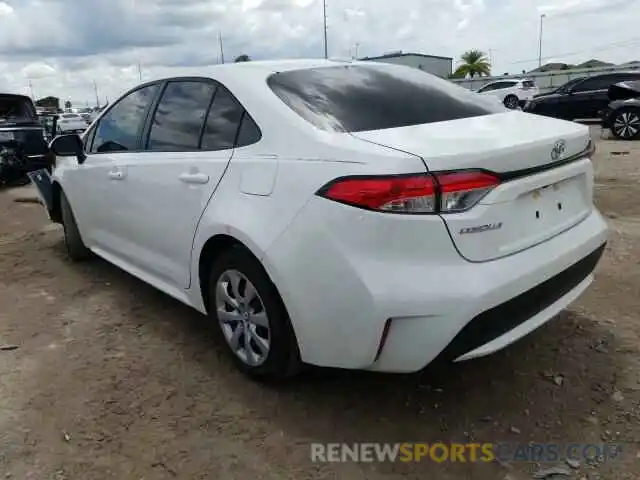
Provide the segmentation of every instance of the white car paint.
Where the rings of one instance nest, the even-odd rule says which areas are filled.
[[[83,117],[76,113],[63,113],[59,114],[57,122],[57,129],[59,133],[80,132],[84,131],[87,127],[87,123]]]
[[[200,255],[207,241],[217,235],[231,236],[246,246],[261,263],[278,291],[289,314],[302,361],[315,365],[396,372],[418,371],[435,359],[474,318],[552,279],[602,246],[607,238],[606,224],[592,204],[593,171],[588,155],[590,140],[587,126],[498,108],[493,114],[405,127],[350,133],[326,131],[309,124],[275,95],[266,82],[273,73],[351,65],[413,75],[407,67],[357,62],[302,61],[254,62],[213,67],[208,76],[222,83],[236,96],[262,130],[258,143],[222,151],[161,152],[137,151],[89,154],[85,162],[60,162],[52,175],[69,199],[85,244],[95,253],[199,311],[207,313],[200,283]],[[484,169],[515,177],[492,188],[475,206],[463,212],[434,214],[400,214],[357,208],[315,194],[332,180],[346,176],[424,174],[459,169]],[[564,294],[511,329],[456,357],[461,361],[495,352],[547,322],[576,299],[594,278],[590,270]],[[473,102],[477,95],[434,77],[440,89]],[[561,139],[565,146],[558,160],[577,158],[550,169],[552,151]],[[501,223],[500,228],[464,235],[463,230]],[[192,176],[203,181],[184,182]],[[105,110],[92,126],[99,125]]]
[[[539,93],[539,90],[532,79],[523,79],[517,80],[501,80],[483,85],[477,92],[482,95],[492,96],[497,98],[502,103],[506,103],[505,100],[509,97],[516,97],[521,104],[532,99]]]

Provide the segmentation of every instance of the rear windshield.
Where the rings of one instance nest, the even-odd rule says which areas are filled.
[[[528,88],[533,88],[535,87],[535,83],[533,81],[529,80],[522,82],[523,87]]]
[[[393,128],[480,116],[504,111],[502,105],[491,98],[484,97],[417,69],[402,66],[374,64],[370,66],[350,65],[290,71],[273,74],[267,80],[269,87],[282,101],[303,118],[317,127],[327,131],[354,132]]]
[[[7,122],[17,122],[34,121],[37,119],[35,110],[30,100],[24,97],[7,95],[0,95],[0,123]]]
[[[76,114],[62,114],[61,117],[67,119],[77,118],[80,116]]]

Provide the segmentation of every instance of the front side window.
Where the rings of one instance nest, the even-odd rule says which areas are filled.
[[[496,88],[497,88],[498,84],[496,83],[491,83],[481,87],[478,91],[478,93],[481,93],[493,90]]]
[[[611,84],[615,82],[614,78],[610,75],[605,75],[589,78],[588,78],[574,87],[574,91],[579,92],[599,90],[608,89]]]
[[[267,81],[270,88],[284,103],[301,117],[321,130],[340,132],[354,132],[392,128],[446,121],[505,112],[502,105],[481,95],[416,69],[388,64],[350,65],[314,68],[282,72],[271,75]]]
[[[244,109],[227,89],[223,86],[219,86],[215,95],[208,114],[201,145],[202,150],[221,150],[234,148],[237,134],[244,113]]]
[[[175,81],[168,83],[156,110],[151,127],[147,146],[147,150],[166,151],[185,151],[198,149],[200,136],[208,108],[215,90],[215,86],[212,82],[196,81]]]
[[[159,88],[158,84],[153,84],[139,89],[129,94],[117,103],[101,118],[97,126],[91,149],[92,153],[135,150],[139,148],[138,141],[140,133],[146,118],[146,114]]]

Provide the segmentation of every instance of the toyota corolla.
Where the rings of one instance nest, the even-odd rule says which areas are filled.
[[[438,358],[460,361],[491,354],[532,332],[570,305],[590,284],[607,239],[607,226],[593,204],[592,144],[587,126],[515,111],[417,69],[373,62],[296,61],[252,62],[212,67],[205,76],[172,78],[149,82],[132,89],[106,109],[83,136],[61,135],[50,146],[62,160],[49,178],[42,172],[38,182],[51,219],[62,224],[69,256],[77,261],[96,254],[210,317],[242,372],[265,378],[281,378],[298,372],[303,364],[392,372],[415,372]]]

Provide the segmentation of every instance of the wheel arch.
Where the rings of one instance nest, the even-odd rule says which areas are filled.
[[[61,198],[62,188],[58,181],[54,181],[52,184],[52,210],[49,212],[51,220],[56,223],[62,223],[61,202]]]
[[[263,260],[264,255],[257,246],[253,245],[248,239],[244,239],[242,234],[236,231],[227,233],[217,233],[210,236],[203,244],[199,251],[197,263],[197,272],[198,292],[202,300],[206,312],[208,309],[208,303],[209,275],[210,269],[215,259],[230,248],[237,248],[243,250],[258,262],[273,285],[286,311],[286,305],[270,270]]]

